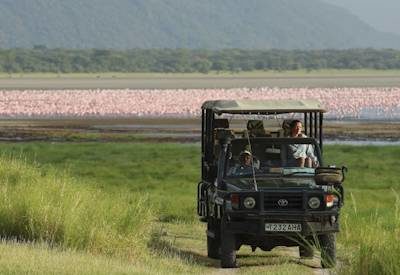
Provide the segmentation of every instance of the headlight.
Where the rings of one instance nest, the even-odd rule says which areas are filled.
[[[321,204],[321,200],[317,197],[312,197],[308,200],[308,204],[311,209],[315,209],[319,208]]]
[[[244,207],[247,209],[253,209],[255,207],[256,203],[255,199],[252,197],[246,197],[243,202]]]

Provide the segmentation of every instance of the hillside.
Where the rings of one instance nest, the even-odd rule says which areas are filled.
[[[400,18],[399,14],[400,8],[400,1],[396,0],[385,0],[381,1],[371,0],[324,0],[325,2],[339,6],[344,8],[348,10],[357,16],[362,20],[369,24],[378,30],[386,32],[396,33],[394,34],[400,35]]]
[[[134,48],[237,48],[256,49],[277,48],[290,49],[297,48],[304,49],[327,48],[383,47],[400,48],[400,37],[378,32],[345,10],[325,3],[320,0],[204,0],[121,0],[117,1],[99,0],[80,1],[76,0],[63,1],[45,0],[2,0],[0,4],[0,47],[6,48],[21,47],[31,47],[35,45],[44,45],[48,47],[75,48],[115,48],[119,49]]]

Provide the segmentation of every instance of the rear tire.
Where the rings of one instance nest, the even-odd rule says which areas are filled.
[[[327,234],[318,236],[320,248],[321,250],[321,264],[322,268],[331,268],[335,267],[336,263],[336,237],[334,233],[331,233]]]

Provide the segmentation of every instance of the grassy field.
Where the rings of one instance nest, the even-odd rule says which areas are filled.
[[[229,72],[211,72],[207,74],[193,73],[113,73],[102,73],[60,74],[48,73],[14,74],[0,74],[0,89],[89,89],[93,88],[114,89],[123,89],[127,88],[138,89],[164,89],[187,88],[228,88],[247,87],[251,88],[258,87],[283,87],[281,88],[297,87],[391,87],[400,85],[400,70],[323,70],[311,71],[300,70],[296,71],[260,71],[233,73]]]
[[[109,274],[132,273],[144,274],[205,273],[219,273],[218,262],[206,257],[205,227],[197,219],[195,213],[196,185],[199,180],[199,146],[190,144],[108,143],[4,143],[0,144],[0,231],[4,239],[0,244],[0,273],[56,273],[73,274],[86,273]],[[399,246],[397,242],[400,236],[400,186],[399,182],[400,147],[391,146],[379,147],[327,146],[325,153],[326,163],[346,164],[350,170],[346,183],[346,202],[342,213],[341,230],[338,239],[339,266],[335,272],[346,274],[400,274]],[[249,249],[241,249],[238,258],[241,269],[234,272],[241,274],[314,274],[319,272],[318,259],[300,260],[293,250],[280,248],[268,253],[257,252],[253,254]]]

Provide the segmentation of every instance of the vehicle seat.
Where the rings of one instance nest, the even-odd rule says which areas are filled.
[[[280,167],[282,166],[281,161],[281,156],[280,158],[281,152],[280,153],[281,149],[280,150],[281,145],[277,146],[268,146],[264,148],[264,152],[263,159],[264,166],[269,167]]]
[[[267,132],[264,127],[263,122],[262,120],[248,120],[247,125],[247,130],[250,137],[269,137],[272,136],[268,133]],[[247,137],[245,133],[243,136],[243,137]]]
[[[294,119],[285,119],[282,124],[282,133],[281,137],[286,137],[290,136],[291,129],[290,126],[293,120]]]
[[[214,122],[214,144],[215,148],[214,150],[217,156],[219,153],[219,147],[217,143],[216,135],[217,129],[229,129],[229,123],[228,119],[215,119]]]
[[[214,122],[214,129],[229,129],[229,123],[228,119],[215,119]]]

